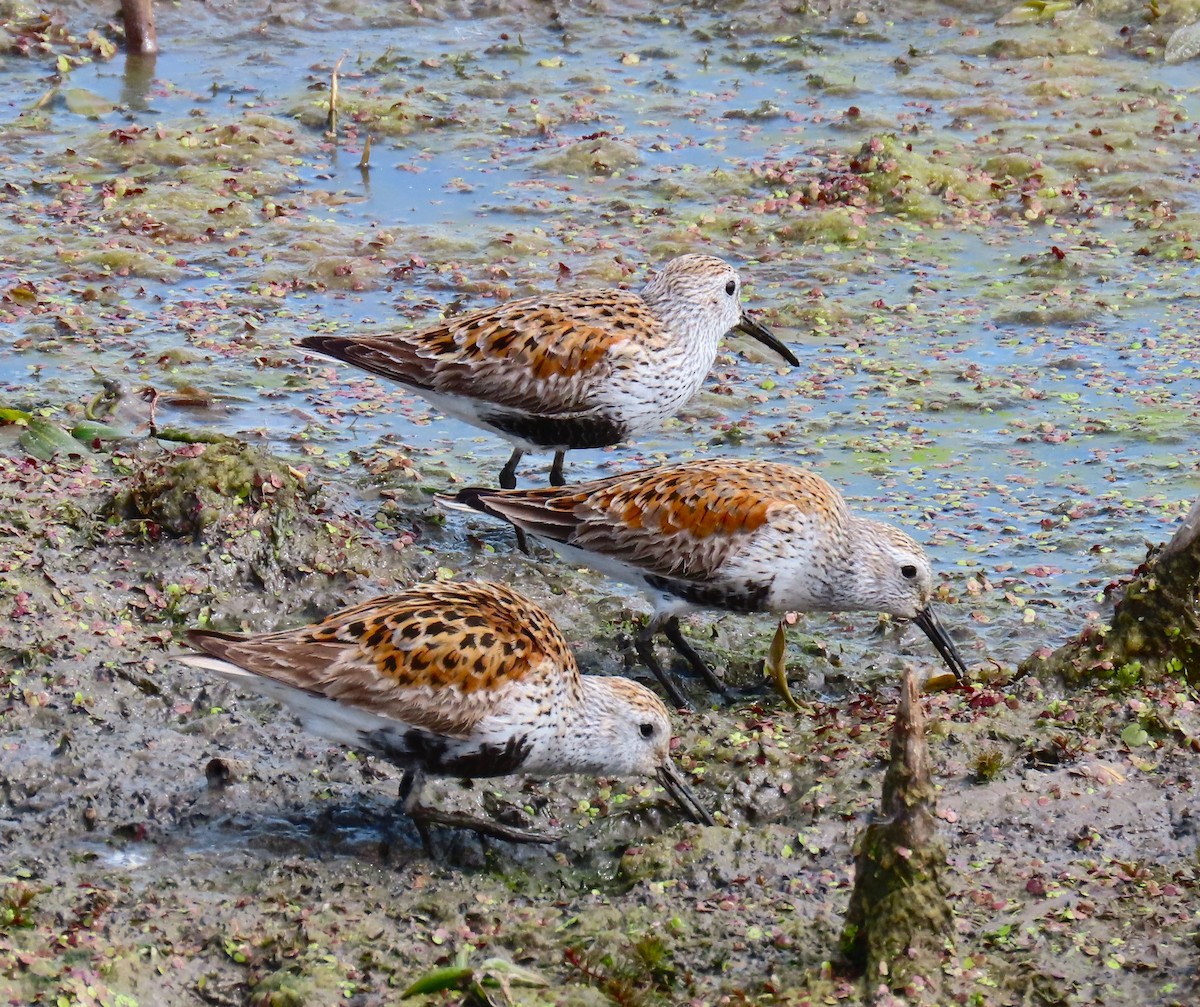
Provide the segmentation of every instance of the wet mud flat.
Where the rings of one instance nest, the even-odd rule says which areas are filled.
[[[12,70],[4,155],[0,468],[0,641],[5,679],[0,731],[0,990],[11,1003],[267,1004],[388,1003],[432,969],[466,960],[494,1001],[533,1004],[779,1003],[1186,1004],[1196,999],[1196,791],[1200,724],[1193,690],[1141,681],[1135,667],[1084,691],[1013,675],[1018,661],[1106,614],[1105,590],[1170,531],[1197,492],[1196,84],[1160,58],[1166,37],[1198,12],[1185,5],[1150,18],[1140,4],[1006,13],[968,6],[787,12],[755,3],[673,11],[425,6],[406,12],[295,5],[255,13],[280,43],[256,66],[227,10],[160,11],[164,43],[177,16],[195,16],[214,48],[160,66],[138,98],[79,8],[57,23],[5,7],[27,57]],[[387,327],[564,283],[639,283],[647,268],[689,249],[741,258],[751,301],[803,356],[795,374],[731,344],[704,395],[657,439],[568,459],[573,478],[668,458],[729,453],[811,463],[862,509],[902,524],[926,544],[943,574],[942,613],[981,680],[971,690],[925,697],[956,931],[944,954],[905,989],[849,973],[837,957],[856,834],[877,802],[899,672],[937,664],[921,634],[862,615],[805,619],[789,634],[794,712],[771,693],[734,705],[680,715],[676,758],[721,824],[686,825],[647,780],[442,782],[430,799],[565,833],[545,851],[444,833],[434,861],[391,810],[398,774],[301,733],[274,705],[200,678],[169,659],[187,625],[280,628],[421,578],[485,577],[508,581],[553,613],[590,672],[637,674],[628,640],[642,603],[604,578],[515,551],[505,529],[438,515],[431,492],[496,472],[507,448],[442,419],[399,390],[296,354],[291,340],[307,332]],[[697,614],[684,630],[738,685],[757,685],[773,621]],[[345,47],[338,144],[325,135],[330,72]],[[366,132],[374,138],[369,187],[356,169]],[[416,51],[389,49],[380,29],[408,32]]]
[[[80,465],[5,461],[5,520],[31,515],[26,560],[4,572],[22,587],[3,645],[25,659],[7,675],[3,835],[15,868],[6,882],[5,965],[15,1003],[52,993],[97,1001],[256,1003],[380,1002],[464,949],[475,964],[497,957],[535,970],[553,989],[522,989],[516,1003],[803,1002],[805,998],[860,1000],[859,984],[832,964],[849,889],[853,838],[878,797],[895,686],[881,675],[869,691],[835,678],[819,689],[796,688],[803,710],[783,710],[777,698],[680,717],[677,758],[722,824],[708,828],[685,824],[657,786],[638,780],[442,783],[431,789],[439,803],[565,832],[564,841],[543,851],[441,832],[432,862],[408,823],[391,819],[397,772],[306,736],[268,701],[238,695],[170,662],[163,651],[213,585],[250,575],[239,559],[225,578],[207,571],[236,550],[242,525],[264,525],[269,501],[210,525],[203,539],[152,539],[104,516],[113,483],[95,462]],[[1192,972],[1198,714],[1191,696],[1173,688],[1066,696],[1028,681],[926,697],[941,816],[948,841],[957,936],[920,1002],[1087,1002],[1088,997],[1182,1004]],[[621,671],[616,641],[597,640],[591,583],[540,558],[510,575],[517,587],[551,608],[594,671]],[[365,597],[395,578],[437,574],[422,563],[450,561],[443,550],[415,564],[334,500],[323,503],[319,525],[363,532],[361,546],[340,565],[373,571],[329,578],[320,608]],[[751,682],[750,657],[769,635],[765,627],[729,626],[736,674]],[[245,617],[265,626],[292,614],[257,610]],[[498,576],[501,559],[481,557],[479,575]],[[280,601],[312,593],[292,585],[280,590]],[[304,552],[304,521],[288,537]],[[156,593],[151,564],[169,587]]]

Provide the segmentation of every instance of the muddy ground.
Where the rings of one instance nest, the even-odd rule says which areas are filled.
[[[0,1001],[16,1004],[384,1004],[439,967],[465,962],[496,1004],[886,1004],[1185,1004],[1197,1001],[1199,716],[1194,689],[1144,682],[1132,667],[1082,693],[1014,674],[1018,662],[1108,612],[1107,589],[1170,532],[1199,490],[1196,63],[1163,63],[1172,32],[1200,17],[1195,4],[837,6],[783,11],[777,5],[625,6],[276,4],[248,9],[186,3],[159,7],[164,55],[148,75],[123,74],[110,29],[80,4],[51,19],[26,4],[0,4],[9,43],[0,222],[0,616]],[[717,707],[691,682],[697,712],[677,718],[677,759],[720,824],[682,824],[662,792],[645,780],[439,782],[431,799],[564,831],[550,848],[518,847],[440,832],[435,859],[391,812],[396,771],[303,734],[275,705],[203,678],[170,660],[188,625],[275,629],[424,577],[505,579],[552,611],[590,672],[637,674],[628,640],[643,604],[601,577],[516,552],[503,530],[438,514],[430,494],[465,480],[490,481],[507,451],[388,386],[296,355],[291,340],[310,331],[377,329],[564,283],[637,283],[656,262],[688,249],[728,255],[744,267],[752,301],[805,359],[795,375],[732,343],[700,400],[656,439],[571,460],[576,477],[669,457],[727,453],[811,463],[863,509],[904,525],[930,547],[942,576],[941,611],[978,678],[970,689],[925,697],[956,931],[942,958],[890,995],[887,976],[855,976],[837,956],[856,835],[878,799],[899,672],[937,666],[922,634],[863,614],[802,620],[789,636],[794,712],[765,687],[758,701]],[[737,685],[757,686],[773,621],[698,613],[685,630]],[[326,133],[331,72],[345,47],[337,138]],[[419,995],[412,1003],[463,1003],[453,990]],[[358,169],[366,132],[374,137],[369,180]]]
[[[553,988],[513,993],[522,1003],[788,1003],[862,999],[857,983],[837,968],[835,946],[851,880],[850,844],[878,796],[894,685],[881,674],[865,689],[842,666],[818,689],[796,687],[804,712],[782,710],[777,698],[680,717],[678,757],[721,822],[710,829],[680,823],[664,796],[643,780],[441,783],[438,799],[465,808],[508,809],[567,835],[550,849],[515,847],[444,833],[431,861],[408,826],[389,817],[397,773],[304,735],[268,701],[239,695],[170,662],[174,634],[210,600],[263,628],[301,617],[238,585],[284,578],[283,598],[301,592],[315,611],[372,594],[397,579],[435,575],[445,533],[435,528],[401,553],[332,494],[312,520],[285,514],[288,555],[281,558],[273,500],[260,498],[194,537],[170,539],[140,521],[116,521],[111,486],[126,490],[163,449],[145,444],[133,454],[76,463],[5,459],[3,522],[22,542],[4,566],[12,597],[2,643],[10,657],[4,724],[5,964],[12,1002],[269,1003],[391,1003],[400,988],[464,950],[474,962],[497,957],[534,968]],[[1189,1002],[1195,959],[1197,717],[1194,698],[1180,690],[1136,688],[1069,697],[1031,680],[927,697],[958,931],[939,971],[913,1001],[994,1003]],[[498,554],[480,556],[474,574],[504,577],[552,609],[592,671],[624,668],[611,625],[598,628],[592,582],[541,559],[513,567]],[[743,681],[769,634],[729,620],[722,628]],[[215,757],[231,763],[233,779],[205,771]],[[325,564],[360,575],[306,573]]]

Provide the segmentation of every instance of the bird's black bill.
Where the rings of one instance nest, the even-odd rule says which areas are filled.
[[[692,791],[685,783],[673,763],[667,760],[657,771],[657,779],[683,812],[691,821],[706,825],[716,825],[710,813],[698,800]]]
[[[968,670],[951,639],[937,618],[930,606],[921,611],[913,620],[925,633],[931,641],[958,681],[962,683],[968,676]]]
[[[799,361],[795,354],[763,324],[755,319],[748,312],[743,311],[740,320],[733,328],[750,336],[774,351],[792,366],[799,366]]]

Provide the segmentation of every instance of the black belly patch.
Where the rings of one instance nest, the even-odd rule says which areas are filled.
[[[488,425],[500,432],[524,439],[547,449],[574,449],[604,447],[620,443],[626,436],[626,426],[606,417],[554,417],[520,416],[509,413],[497,414],[486,414],[481,417]]]
[[[486,744],[450,755],[451,746],[460,746],[461,742],[411,727],[402,733],[381,729],[360,734],[365,748],[387,759],[400,768],[419,767],[431,775],[479,778],[508,775],[519,771],[529,756],[532,746],[525,735],[511,737],[503,746]]]
[[[728,585],[686,581],[653,575],[644,575],[645,583],[653,589],[698,605],[741,613],[763,612],[770,586],[763,584],[734,588]]]

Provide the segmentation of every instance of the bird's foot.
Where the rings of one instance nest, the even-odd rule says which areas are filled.
[[[480,835],[519,844],[550,844],[560,841],[561,835],[531,831],[505,825],[493,820],[480,818],[462,813],[448,812],[418,804],[409,809],[408,813],[417,828],[427,852],[430,852],[429,824],[472,831]]]
[[[690,709],[691,707],[678,685],[660,664],[654,652],[652,630],[648,626],[637,634],[634,641],[635,651],[643,665],[653,673],[668,696],[672,704],[677,708]]]
[[[718,693],[724,697],[729,698],[729,687],[722,681],[682,635],[677,617],[672,617],[663,624],[662,629],[664,634],[675,649],[687,662],[695,675],[705,680],[711,690]]]

